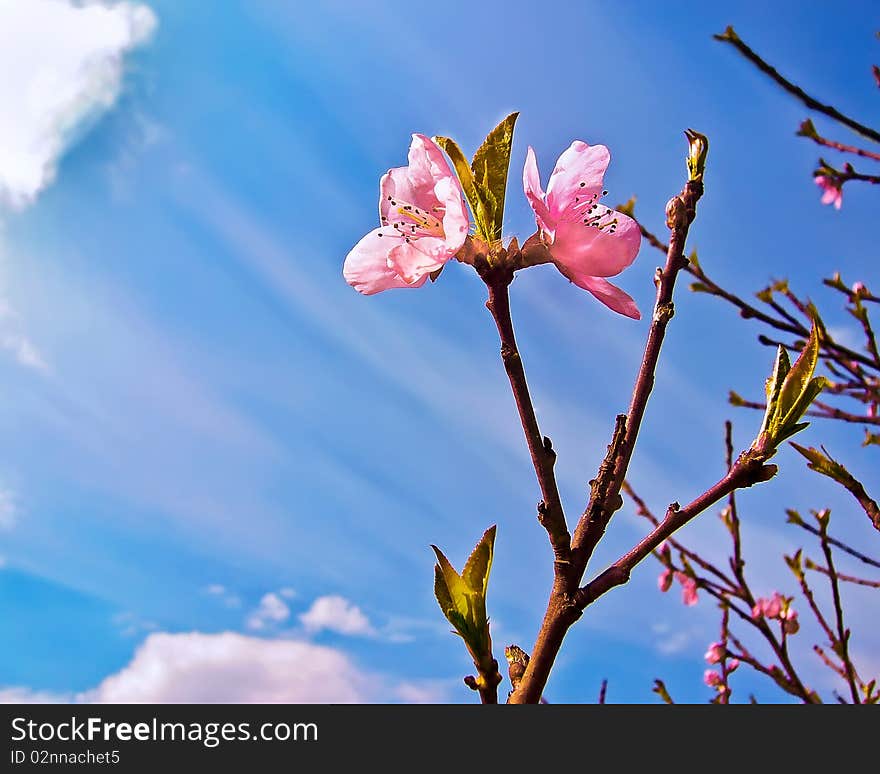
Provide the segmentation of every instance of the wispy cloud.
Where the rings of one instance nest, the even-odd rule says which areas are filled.
[[[156,16],[146,5],[131,2],[86,4],[64,0],[33,0],[23,3],[12,0],[0,0],[0,70],[16,75],[0,81],[0,202],[18,210],[33,202],[40,192],[54,180],[59,159],[84,126],[114,105],[122,89],[124,55],[150,38],[157,24]]]
[[[233,608],[241,607],[242,601],[239,595],[231,591],[221,584],[211,584],[204,588],[204,592],[212,597],[219,599],[226,607]]]
[[[113,624],[117,626],[122,637],[132,637],[156,630],[160,627],[153,621],[143,619],[135,613],[128,611],[116,614],[113,618]]]
[[[46,361],[34,343],[23,330],[18,316],[7,302],[0,298],[0,347],[11,355],[20,365],[40,371],[45,372],[49,370]]]
[[[19,512],[16,494],[10,489],[0,486],[0,529],[10,529],[15,523]]]

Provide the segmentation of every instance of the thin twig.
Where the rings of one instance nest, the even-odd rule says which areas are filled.
[[[809,95],[802,89],[784,77],[743,42],[730,25],[724,33],[714,35],[715,39],[732,45],[745,57],[786,91],[799,99],[810,109],[822,113],[846,126],[855,132],[876,142],[880,142],[880,132],[856,121],[843,114],[834,107],[820,102]]]
[[[840,657],[845,669],[853,703],[861,704],[855,675],[855,670],[850,657],[848,647],[850,633],[845,627],[843,617],[843,609],[841,601],[837,576],[833,561],[833,554],[827,538],[827,518],[819,520],[820,541],[828,569],[828,576],[831,588],[837,629],[837,646],[836,651]]]
[[[512,271],[495,271],[484,267],[481,274],[488,287],[489,297],[486,305],[496,322],[501,342],[501,357],[507,373],[543,499],[538,506],[539,519],[547,532],[554,552],[556,567],[567,566],[570,552],[570,538],[554,472],[556,454],[548,437],[541,435],[530,394],[520,354],[517,347],[510,311],[509,296],[509,285],[512,279]]]

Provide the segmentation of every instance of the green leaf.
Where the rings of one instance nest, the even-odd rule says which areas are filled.
[[[627,215],[632,218],[635,218],[634,210],[637,199],[635,195],[632,195],[628,201],[623,204],[618,204],[614,209]]]
[[[777,350],[777,355],[774,363],[773,370],[765,385],[766,399],[766,409],[761,428],[762,433],[770,430],[770,426],[774,417],[778,415],[777,408],[781,389],[785,379],[791,368],[789,359],[786,349],[780,345]]]
[[[468,613],[469,607],[468,598],[470,590],[464,581],[439,548],[432,546],[438,561],[437,567],[442,575],[453,609],[464,615]]]
[[[804,405],[803,398],[809,392],[813,392],[813,399],[824,388],[825,382],[812,379],[819,359],[819,336],[817,324],[814,320],[808,341],[786,377],[779,394],[779,416],[783,425],[790,420],[797,421],[810,403]],[[795,409],[803,407],[801,414],[795,414]]]
[[[478,593],[484,600],[487,592],[489,576],[493,559],[494,543],[496,532],[496,526],[492,525],[484,534],[466,562],[462,572],[462,576],[466,584],[474,591]]]
[[[809,117],[802,122],[796,134],[799,136],[803,136],[812,139],[818,139],[818,134],[812,121]]]
[[[471,167],[466,157],[456,142],[452,138],[438,136],[433,139],[447,154],[450,158],[456,171],[472,212],[478,232],[483,233],[487,224],[485,208],[476,185]]]
[[[447,584],[442,570],[439,565],[435,565],[435,574],[434,589],[435,597],[444,615],[448,618],[449,614],[455,610],[455,605],[452,598],[451,593]]]
[[[797,450],[801,455],[807,459],[809,468],[832,479],[845,486],[851,485],[854,480],[852,476],[845,467],[817,449],[810,447],[804,447],[791,441],[791,446]]]
[[[508,173],[509,168],[514,126],[519,114],[516,112],[509,115],[492,130],[475,154],[471,166],[478,194],[488,216],[486,237],[491,241],[501,239],[501,233]]]
[[[493,556],[496,527],[492,526],[486,531],[469,557],[460,576],[439,548],[432,546],[438,562],[435,566],[434,593],[444,615],[464,641],[475,663],[480,663],[491,656],[491,639],[486,611],[486,594]]]

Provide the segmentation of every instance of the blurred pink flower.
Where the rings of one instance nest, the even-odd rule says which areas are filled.
[[[345,259],[343,274],[347,282],[363,294],[370,295],[392,288],[421,287],[432,272],[439,269],[458,252],[464,243],[469,227],[469,218],[458,179],[453,174],[440,148],[424,135],[414,133],[408,155],[408,166],[390,169],[381,179],[379,208],[381,224],[358,242]]]
[[[704,657],[707,663],[712,664],[718,663],[722,660],[725,650],[724,645],[720,642],[714,642],[709,647]]]
[[[713,669],[707,669],[704,673],[704,683],[708,686],[717,688],[723,686],[723,680],[721,675]]]
[[[658,578],[658,587],[661,592],[667,592],[671,587],[673,580],[673,571],[668,568],[663,570]]]
[[[833,204],[835,208],[839,210],[842,204],[842,188],[839,182],[834,178],[823,175],[816,175],[814,181],[823,191],[823,195],[821,201],[822,204]]]
[[[681,572],[676,572],[675,577],[682,586],[683,602],[686,606],[692,606],[698,603],[697,587],[696,580]]]
[[[758,618],[763,616],[772,619],[779,618],[784,606],[785,600],[778,592],[774,592],[773,597],[769,599],[763,598],[758,598],[752,609],[752,618]]]
[[[546,194],[541,187],[540,177],[534,150],[529,146],[524,168],[523,179],[525,194],[534,212],[541,237],[548,249],[553,263],[573,283],[590,292],[604,304],[616,312],[638,320],[640,315],[633,298],[604,278],[617,275],[634,261],[640,246],[641,236],[638,224],[628,216],[598,203],[599,198],[607,193],[603,188],[603,177],[610,160],[610,153],[604,145],[590,146],[577,139],[559,158],[549,180]]]
[[[727,669],[729,673],[735,671],[739,667],[740,663],[739,659],[734,658],[727,661]]]

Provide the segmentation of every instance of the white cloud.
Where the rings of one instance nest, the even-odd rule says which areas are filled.
[[[300,620],[307,630],[312,633],[316,633],[322,630],[328,630],[347,635],[362,635],[367,636],[375,633],[373,628],[367,616],[358,607],[348,600],[340,596],[331,595],[321,597],[315,600],[309,610],[300,615]]]
[[[280,589],[278,593],[283,597],[287,599],[293,599],[297,596],[297,592],[293,588],[289,587],[285,587]]]
[[[26,687],[15,686],[13,687],[0,687],[0,704],[45,704],[66,703],[70,701],[72,697],[68,695],[55,693],[48,691],[36,691]]]
[[[271,592],[263,596],[257,608],[248,618],[246,623],[247,627],[253,630],[261,630],[272,624],[280,623],[288,619],[290,615],[290,610],[288,606],[277,593]]]
[[[65,0],[0,0],[0,203],[18,210],[30,204],[55,177],[58,160],[85,125],[113,106],[121,91],[124,54],[148,40],[157,25],[156,16],[146,5],[129,2],[83,4]]]
[[[358,703],[376,700],[382,688],[380,679],[360,671],[346,655],[338,650],[310,643],[286,640],[267,640],[229,632],[210,634],[193,632],[176,634],[158,633],[149,636],[135,654],[131,662],[119,672],[105,679],[97,688],[78,697],[80,701],[106,703]]]
[[[0,529],[5,528],[11,528],[15,522],[18,514],[18,510],[15,493],[4,487],[0,487]]]
[[[395,695],[400,701],[410,704],[429,704],[448,703],[452,681],[426,680],[422,681],[406,681],[399,684],[395,689]],[[458,681],[455,681],[457,687]]]

